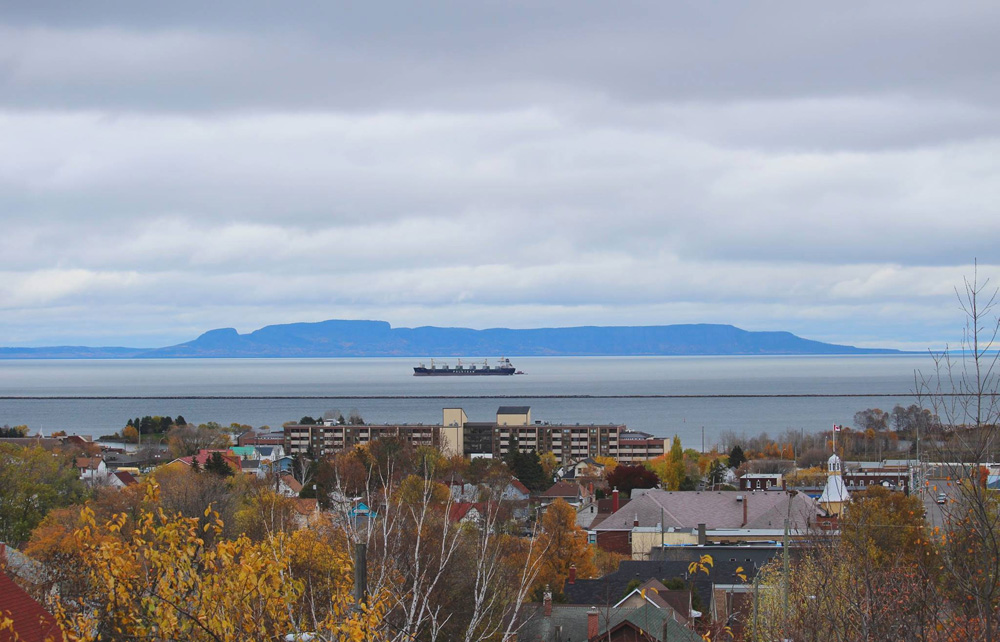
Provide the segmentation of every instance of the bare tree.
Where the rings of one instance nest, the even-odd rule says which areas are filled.
[[[955,591],[966,597],[964,609],[968,618],[980,624],[982,641],[992,642],[997,636],[997,607],[1000,602],[1000,504],[986,483],[987,465],[996,457],[997,429],[1000,418],[1000,380],[997,375],[998,354],[996,342],[1000,328],[1000,321],[997,317],[998,291],[989,285],[989,279],[980,279],[977,265],[971,279],[966,278],[956,294],[966,320],[962,341],[957,352],[947,348],[943,352],[933,354],[935,370],[931,376],[918,376],[918,394],[929,401],[933,411],[951,431],[952,448],[936,454],[943,461],[956,490],[945,511],[946,533],[942,548],[942,564]]]
[[[484,488],[484,501],[475,504],[480,516],[475,524],[461,523],[452,518],[453,501],[450,492],[426,471],[400,483],[390,461],[388,468],[373,466],[369,472],[368,490],[361,498],[348,498],[339,483],[332,504],[338,514],[337,521],[349,545],[365,542],[369,559],[368,586],[372,595],[388,596],[391,607],[384,620],[385,640],[406,641],[415,639],[480,641],[490,639],[511,639],[518,629],[517,612],[521,609],[538,574],[541,557],[536,538],[521,538],[505,533],[506,514],[501,503],[503,488]],[[416,479],[419,490],[417,498],[400,491],[404,484],[412,491]],[[372,511],[368,515],[359,513],[359,499]]]

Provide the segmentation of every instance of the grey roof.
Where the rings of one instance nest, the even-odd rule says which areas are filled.
[[[527,414],[530,410],[530,406],[500,406],[498,409],[497,414]]]
[[[693,528],[702,522],[710,529],[729,528],[770,529],[783,527],[785,517],[790,518],[792,528],[803,530],[809,526],[822,511],[818,503],[803,493],[734,491],[667,491],[652,489],[634,500],[603,521],[595,530],[600,531],[632,529],[634,520],[638,518],[640,526],[650,527],[659,525],[662,514],[665,528]],[[747,523],[743,525],[744,504],[747,512]]]
[[[619,602],[627,593],[628,584],[633,580],[643,583],[650,579],[665,580],[675,578],[690,579],[705,609],[711,604],[713,583],[724,584],[738,584],[743,582],[736,574],[738,569],[751,581],[756,570],[754,562],[730,561],[730,555],[713,556],[714,564],[709,575],[699,573],[691,577],[688,572],[689,561],[684,560],[659,561],[639,560],[623,560],[616,571],[596,579],[577,579],[574,584],[566,584],[563,590],[567,604],[594,605],[601,609]],[[712,554],[710,548],[700,548],[705,553]]]
[[[553,604],[551,616],[545,617],[543,604],[533,603],[526,605],[522,612],[523,624],[518,632],[518,642],[553,642],[557,640],[565,642],[583,642],[587,641],[587,615],[591,605],[577,605]],[[672,642],[699,642],[703,639],[693,631],[672,620],[672,611],[647,604],[638,608],[598,608],[598,617],[600,632],[604,633],[626,622],[648,633],[656,640],[662,640],[663,622],[668,620],[668,639]]]
[[[669,546],[652,548],[650,555],[653,560],[658,560],[682,562],[686,564],[697,560],[704,554],[711,555],[715,563],[724,563],[731,562],[743,568],[748,580],[752,580],[757,570],[782,553],[782,547],[775,545],[743,546],[732,545],[709,545],[705,546]]]
[[[263,457],[267,457],[272,455],[275,447],[273,446],[256,446],[258,453]]]
[[[653,438],[654,436],[651,434],[640,431],[627,431],[619,434],[619,441],[626,440],[644,440]]]

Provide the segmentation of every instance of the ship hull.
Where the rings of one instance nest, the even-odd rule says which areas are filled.
[[[414,367],[414,376],[507,376],[515,374],[515,367],[508,368],[472,369],[468,369],[448,368],[450,369],[436,368]]]

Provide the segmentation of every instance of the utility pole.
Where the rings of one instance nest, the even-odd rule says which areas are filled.
[[[784,521],[783,552],[783,611],[783,615],[784,627],[787,631],[789,604],[790,582],[789,534],[789,520],[787,517]]]
[[[366,544],[360,542],[355,544],[355,548],[354,573],[355,577],[354,588],[354,594],[355,604],[359,607],[367,602],[367,565]]]

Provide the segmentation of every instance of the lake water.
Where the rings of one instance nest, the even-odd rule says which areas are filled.
[[[788,428],[809,432],[822,430],[834,423],[851,424],[856,410],[913,403],[914,371],[933,372],[933,362],[925,355],[879,356],[604,357],[512,358],[512,363],[526,375],[509,377],[444,378],[412,377],[415,360],[407,358],[330,359],[67,360],[0,360],[0,424],[26,424],[32,429],[99,435],[117,432],[131,416],[181,414],[191,423],[211,422],[277,426],[305,415],[321,416],[326,410],[357,411],[369,422],[437,423],[443,407],[463,407],[472,421],[490,421],[499,405],[531,405],[533,419],[559,423],[619,423],[663,437],[679,434],[685,446],[700,447],[703,427],[707,446],[724,430],[779,433]],[[860,395],[855,397],[792,396],[765,397],[752,395]],[[567,398],[586,395],[612,398]],[[309,399],[261,397],[315,397]],[[199,397],[166,399],[153,397]]]

